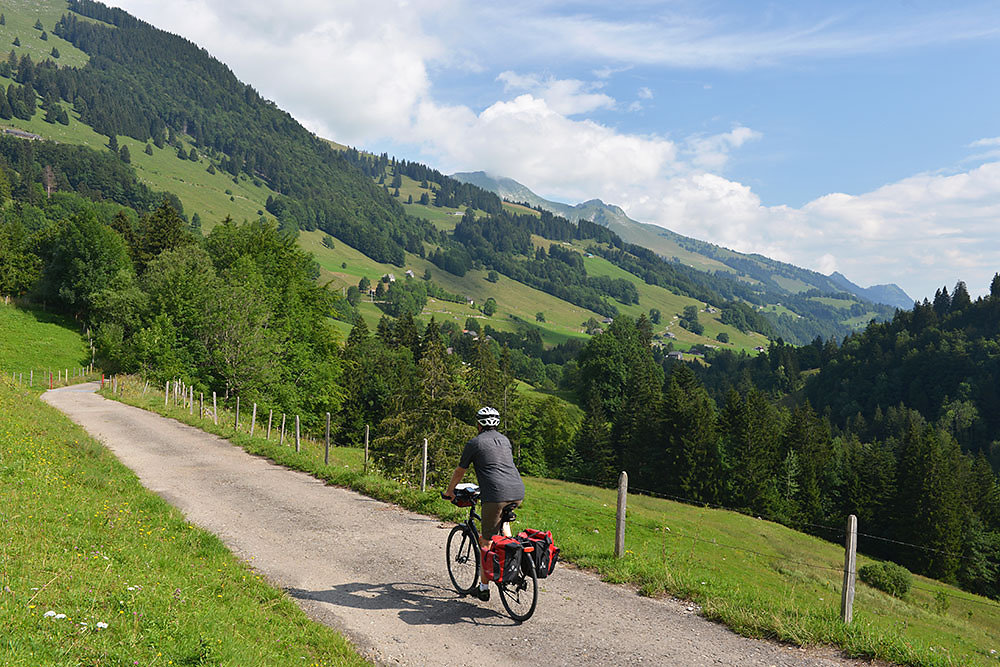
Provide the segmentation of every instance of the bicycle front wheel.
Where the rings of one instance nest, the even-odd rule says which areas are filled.
[[[536,608],[538,595],[538,588],[537,577],[532,559],[527,557],[522,560],[522,575],[518,580],[498,585],[502,604],[512,619],[518,622],[526,621],[532,616]]]
[[[478,541],[470,530],[465,525],[459,525],[454,527],[449,535],[446,548],[448,572],[456,591],[463,596],[471,594],[478,585],[480,577],[480,562]]]

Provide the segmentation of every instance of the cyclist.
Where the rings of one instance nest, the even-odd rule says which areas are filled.
[[[513,460],[512,446],[507,437],[497,431],[500,421],[500,414],[496,409],[488,406],[477,411],[478,434],[467,442],[447,489],[442,495],[448,499],[453,498],[456,485],[461,481],[470,464],[474,464],[480,487],[482,503],[482,529],[480,539],[480,559],[483,550],[490,545],[491,537],[500,533],[501,527],[500,517],[504,507],[513,503],[519,505],[524,499],[524,486]],[[477,596],[480,600],[487,601],[490,596],[485,566],[481,570],[481,579]]]

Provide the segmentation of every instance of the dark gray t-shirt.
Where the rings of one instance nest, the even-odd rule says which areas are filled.
[[[460,458],[459,467],[468,469],[470,464],[474,464],[481,492],[481,499],[485,502],[502,502],[524,500],[524,486],[513,460],[512,447],[510,441],[502,434],[495,430],[485,430],[468,441]]]

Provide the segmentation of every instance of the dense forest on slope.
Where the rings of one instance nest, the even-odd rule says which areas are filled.
[[[88,0],[70,1],[70,10],[104,23],[82,20],[70,12],[54,27],[54,32],[90,55],[90,62],[80,69],[33,65],[29,59],[22,58],[14,75],[18,83],[45,99],[60,99],[72,103],[84,122],[111,138],[124,135],[161,146],[176,140],[178,135],[190,136],[201,150],[218,162],[218,167],[234,176],[242,172],[266,182],[278,194],[272,211],[287,228],[320,229],[349,240],[377,260],[402,264],[404,249],[419,251],[422,240],[436,238],[434,227],[407,216],[400,205],[326,143],[303,128],[298,122],[237,80],[230,70],[191,42],[156,29],[122,11]]]

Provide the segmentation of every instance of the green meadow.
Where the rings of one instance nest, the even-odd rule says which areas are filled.
[[[48,380],[42,380],[42,374],[70,370],[71,377],[91,361],[89,348],[78,327],[68,318],[39,310],[25,310],[12,305],[5,305],[0,300],[0,373],[10,378],[11,373],[18,373],[17,381],[23,380],[26,387],[34,370],[34,388],[48,387]]]

